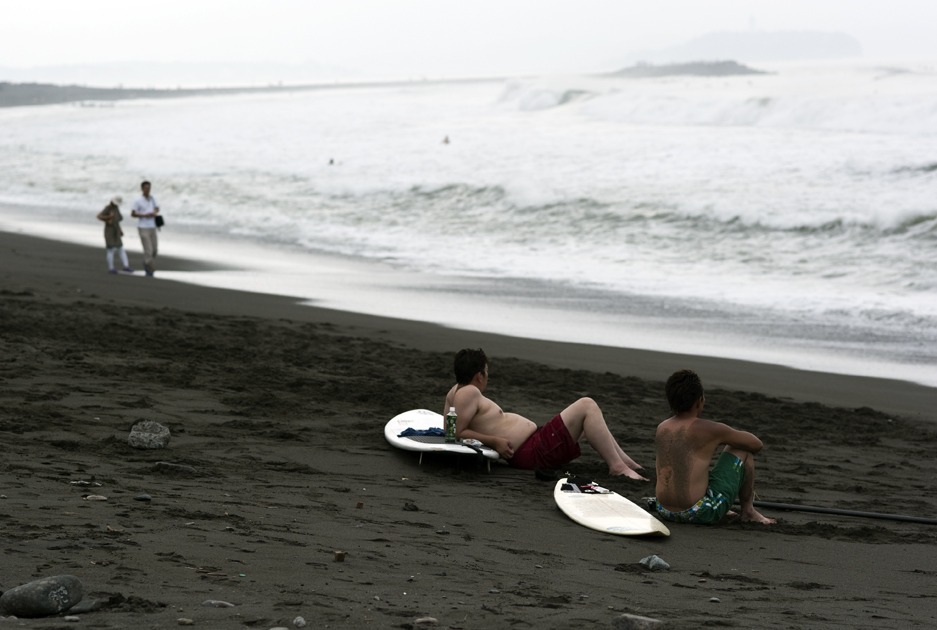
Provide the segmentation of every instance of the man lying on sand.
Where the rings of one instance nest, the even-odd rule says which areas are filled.
[[[754,509],[754,457],[763,447],[762,441],[752,433],[736,430],[722,423],[699,418],[706,399],[699,376],[689,370],[681,370],[670,376],[665,387],[667,399],[675,415],[659,424],[656,433],[656,511],[663,519],[676,522],[703,524],[714,524],[726,516],[737,497],[741,505],[741,520],[773,525],[775,520],[767,518]],[[715,449],[722,444],[727,445],[710,472],[709,465]]]
[[[506,413],[493,401],[483,395],[488,382],[488,361],[483,349],[463,349],[457,353],[454,363],[456,382],[446,396],[443,414],[447,413],[450,407],[455,407],[457,415],[456,436],[460,439],[476,439],[497,451],[511,466],[524,469],[551,470],[563,466],[581,455],[578,442],[582,435],[607,463],[610,475],[646,481],[637,471],[643,469],[623,451],[611,434],[598,405],[591,398],[580,398],[539,429],[534,422],[514,413]]]

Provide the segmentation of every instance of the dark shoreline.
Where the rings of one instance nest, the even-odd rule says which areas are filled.
[[[75,285],[79,293],[93,293],[107,299],[129,300],[143,306],[158,306],[165,302],[184,304],[192,310],[263,316],[271,312],[281,312],[283,317],[310,323],[341,322],[354,330],[386,339],[394,339],[420,350],[449,352],[465,345],[483,346],[489,353],[540,362],[550,366],[664,381],[674,369],[686,367],[698,370],[708,386],[752,392],[802,402],[809,402],[857,409],[866,407],[936,424],[937,388],[898,380],[807,371],[771,364],[667,352],[519,338],[492,333],[459,330],[432,324],[310,306],[288,296],[246,293],[161,280],[154,285],[134,283],[117,285],[105,274],[99,274],[103,255],[96,248],[0,231],[0,267],[17,271],[6,274],[5,283],[27,288],[32,280],[42,283],[49,270],[40,271],[42,277],[35,277],[36,266],[26,265],[16,251],[35,252],[43,259],[35,261],[39,269],[55,264],[55,275]],[[211,269],[203,262],[161,257],[161,268],[175,271]]]

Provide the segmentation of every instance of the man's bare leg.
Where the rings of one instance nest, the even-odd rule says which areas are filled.
[[[573,439],[577,441],[584,435],[589,444],[596,450],[608,466],[610,475],[615,476],[625,476],[632,479],[641,480],[648,480],[635,471],[632,466],[639,467],[619,446],[610,432],[601,410],[595,401],[590,398],[581,398],[561,412],[561,417]]]
[[[619,455],[624,462],[633,470],[642,470],[645,468],[637,463],[624,452],[616,440],[615,445]]]
[[[741,507],[740,514],[740,520],[744,522],[754,522],[767,525],[775,524],[777,520],[766,517],[756,510],[753,504],[755,496],[754,489],[754,456],[749,452],[733,449],[726,447],[726,451],[735,455],[741,459],[743,463],[744,478],[739,493],[739,502]]]

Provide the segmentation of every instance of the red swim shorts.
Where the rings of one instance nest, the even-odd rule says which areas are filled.
[[[509,463],[512,467],[535,470],[540,469],[554,469],[564,465],[577,458],[582,454],[578,442],[573,439],[561,417],[558,413],[554,418],[536,430],[515,452]]]

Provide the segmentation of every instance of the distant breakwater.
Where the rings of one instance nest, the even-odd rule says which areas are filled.
[[[0,82],[0,107],[15,107],[87,102],[91,103],[108,102],[123,100],[179,98],[198,96],[214,96],[238,94],[288,92],[343,88],[365,88],[401,84],[411,84],[415,82],[383,82],[337,83],[253,86],[189,88],[127,88],[121,87],[107,88],[76,85],[63,85],[40,83],[22,83]],[[418,84],[468,83],[501,80],[497,78],[469,78],[461,79],[421,80]]]

